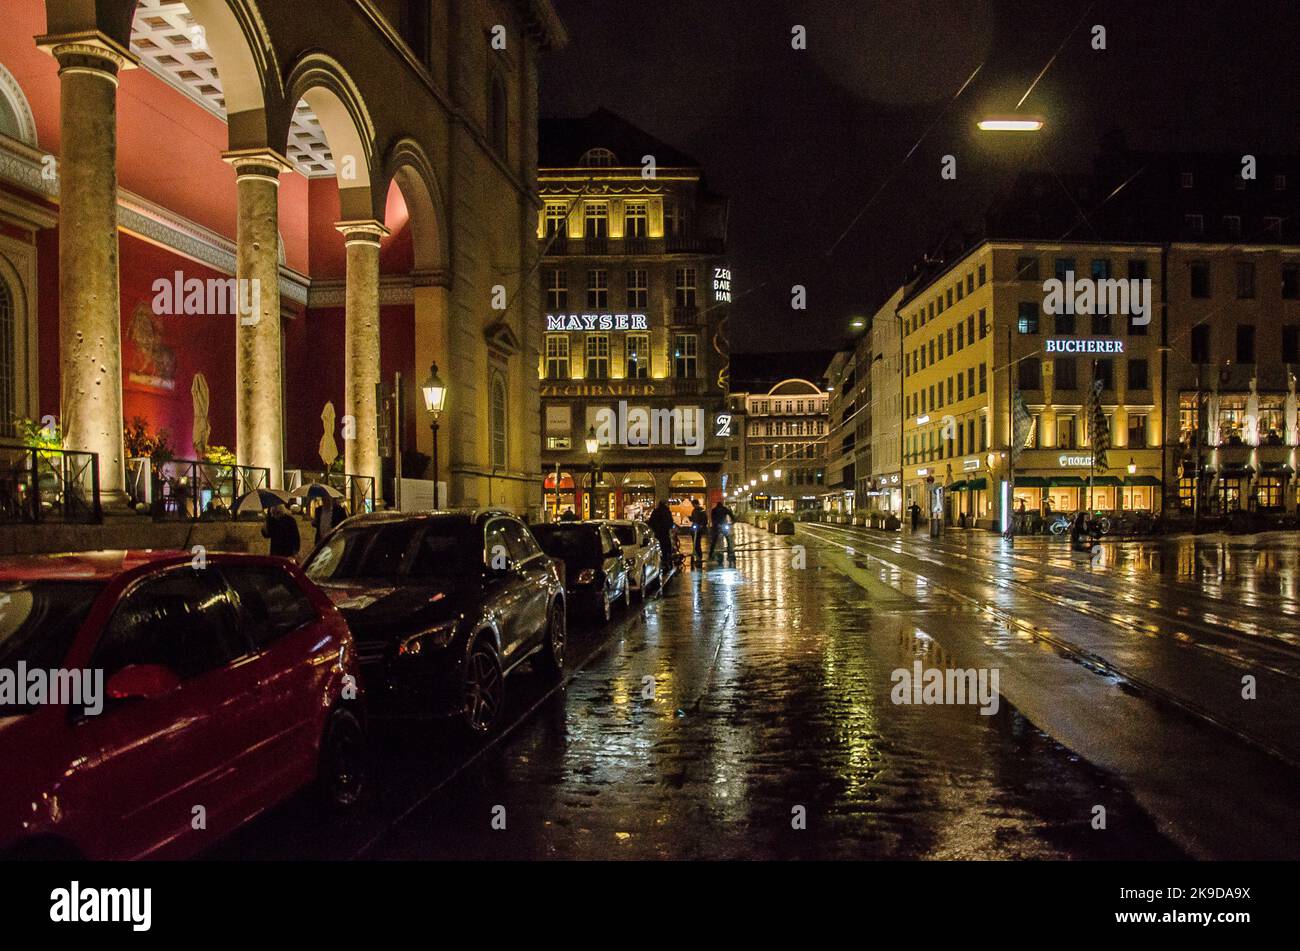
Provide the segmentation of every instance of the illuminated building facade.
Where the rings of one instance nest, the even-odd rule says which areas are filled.
[[[542,254],[540,273],[542,347],[538,364],[542,410],[542,472],[545,477],[545,504],[552,515],[571,507],[577,514],[618,517],[646,515],[655,499],[670,498],[679,517],[689,510],[690,497],[709,507],[723,496],[724,460],[733,423],[726,412],[729,358],[727,323],[731,308],[732,276],[726,257],[727,201],[708,189],[698,162],[606,110],[578,119],[546,119],[541,124],[540,210],[535,227]],[[600,443],[593,459],[585,444],[590,434]],[[591,500],[592,468],[598,472]]]
[[[432,435],[417,388],[435,361],[448,388],[438,476],[452,505],[535,506],[539,488],[536,360],[541,339],[536,284],[519,280],[535,266],[537,63],[542,51],[565,43],[564,29],[545,0],[435,4],[413,0],[315,0],[310,4],[239,0],[6,0],[0,42],[0,325],[7,336],[0,344],[0,426],[11,436],[14,416],[58,421],[66,448],[96,453],[106,502],[126,497],[123,423],[138,417],[182,458],[222,445],[280,486],[288,471],[324,469],[323,447],[336,446],[346,472],[370,479],[381,477],[376,386],[401,373],[407,411],[402,444],[423,453],[423,466],[408,458],[408,476],[427,478]],[[168,306],[158,287],[179,278],[181,286],[233,279],[260,292],[247,311]]]

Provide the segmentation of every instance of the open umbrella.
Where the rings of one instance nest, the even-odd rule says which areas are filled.
[[[233,513],[236,517],[246,513],[258,513],[279,505],[286,505],[290,500],[288,495],[280,490],[268,488],[258,488],[247,493],[236,500],[233,509]]]
[[[292,498],[323,499],[343,499],[343,494],[335,488],[327,484],[312,482],[297,488],[290,494]]]

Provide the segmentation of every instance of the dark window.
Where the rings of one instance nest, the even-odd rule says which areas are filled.
[[[1253,364],[1255,360],[1255,329],[1253,325],[1241,324],[1237,326],[1236,339],[1236,359],[1238,363]]]
[[[1282,266],[1282,298],[1287,299],[1300,299],[1300,265],[1290,264]]]
[[[1018,366],[1018,386],[1021,391],[1042,390],[1041,377],[1041,363],[1039,359],[1030,357],[1020,360]]]
[[[1148,364],[1146,359],[1135,359],[1128,359],[1128,390],[1144,390],[1149,388],[1148,371]]]
[[[1073,335],[1075,332],[1075,315],[1071,314],[1056,314],[1054,317],[1054,331],[1056,335]]]
[[[1150,313],[1145,316],[1146,323],[1136,323],[1137,316],[1127,318],[1128,328],[1129,334],[1133,336],[1145,336],[1150,322]]]
[[[1091,319],[1091,331],[1093,335],[1107,336],[1111,335],[1111,317],[1108,315],[1093,315]]]
[[[237,595],[241,627],[252,640],[255,647],[261,648],[317,619],[319,614],[293,578],[283,570],[275,567],[248,567],[228,565],[221,570]]]
[[[981,308],[979,312],[979,338],[982,339],[987,335],[988,330],[988,326],[986,313],[986,309]]]
[[[497,76],[493,76],[491,83],[490,102],[489,130],[493,148],[501,156],[506,156],[508,143],[508,114],[507,97],[504,82]]]
[[[1019,334],[1037,334],[1039,330],[1039,312],[1038,305],[1033,302],[1019,302],[1018,330]]]
[[[1198,324],[1192,328],[1191,337],[1191,359],[1194,364],[1206,364],[1211,362],[1211,329],[1209,324]]]
[[[1039,280],[1039,262],[1037,257],[1019,257],[1017,263],[1017,280],[1035,281]]]
[[[1127,275],[1129,279],[1135,279],[1139,280],[1146,279],[1148,275],[1148,262],[1144,259],[1130,259],[1128,262],[1128,268]]]
[[[1282,359],[1283,363],[1291,364],[1300,363],[1300,326],[1294,325],[1287,325],[1282,328]]]
[[[1073,357],[1056,357],[1054,363],[1054,372],[1055,388],[1059,390],[1070,390],[1077,389],[1076,362]]]
[[[983,286],[986,282],[986,266],[982,264],[978,266],[978,286]]]
[[[222,667],[251,651],[250,643],[237,631],[228,591],[215,573],[184,569],[145,581],[118,605],[89,666],[103,669],[105,678],[128,665],[164,665],[184,680]]]
[[[1253,262],[1247,261],[1239,261],[1236,267],[1236,290],[1238,299],[1249,299],[1255,297],[1255,266]]]
[[[984,394],[987,388],[987,364],[981,363],[979,366],[979,393]]]
[[[1091,262],[1091,275],[1094,280],[1102,280],[1109,279],[1111,274],[1111,261],[1108,259],[1093,259]]]
[[[1094,365],[1094,378],[1101,381],[1103,391],[1109,391],[1114,389],[1113,380],[1113,361],[1110,359],[1097,359]]]
[[[1076,260],[1073,258],[1055,258],[1055,277],[1061,281],[1065,281],[1067,272],[1077,273],[1076,268]]]
[[[1195,262],[1190,265],[1190,293],[1193,298],[1211,298],[1210,268],[1208,262]]]

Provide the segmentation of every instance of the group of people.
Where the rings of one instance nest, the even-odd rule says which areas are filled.
[[[720,499],[711,511],[706,511],[697,499],[690,498],[691,511],[686,522],[692,537],[692,567],[704,565],[704,539],[708,537],[708,561],[721,564],[723,560],[722,548],[725,547],[726,565],[735,566],[735,556],[732,530],[736,516]],[[646,523],[658,541],[666,558],[673,559],[678,551],[678,527],[666,500],[660,500],[647,518]],[[570,506],[559,517],[559,521],[566,522],[578,521],[578,517]]]

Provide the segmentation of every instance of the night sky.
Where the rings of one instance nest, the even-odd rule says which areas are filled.
[[[730,196],[729,257],[738,288],[731,333],[737,351],[833,347],[843,341],[850,315],[872,313],[904,277],[908,266],[938,242],[954,222],[975,222],[987,202],[1021,170],[1087,171],[1103,134],[1118,129],[1130,148],[1263,154],[1300,151],[1300,61],[1293,48],[1300,31],[1300,4],[1276,2],[1128,2],[1100,0],[1094,4],[1047,2],[788,0],[664,0],[651,4],[605,0],[553,0],[571,36],[567,49],[547,56],[542,69],[541,109],[546,116],[581,115],[603,105],[700,160],[712,187]],[[1009,113],[1058,48],[1061,52],[1019,111],[1045,117],[1048,127],[1036,136],[991,136],[973,128],[982,113]],[[790,310],[790,286],[808,287],[808,310]],[[940,179],[943,155],[957,157],[957,180]],[[794,24],[807,27],[807,50],[790,48]],[[1092,49],[1093,24],[1106,27],[1106,50]],[[954,94],[981,63],[976,79],[954,103]],[[928,128],[929,133],[908,161],[903,158]]]

